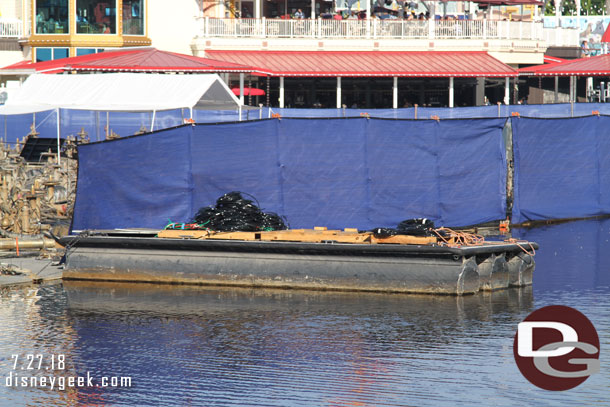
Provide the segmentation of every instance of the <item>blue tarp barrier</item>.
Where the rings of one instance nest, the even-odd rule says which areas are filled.
[[[239,110],[193,110],[193,118],[198,123],[214,123],[264,119],[271,118],[275,112],[284,118],[353,118],[364,117],[392,119],[429,119],[434,115],[441,119],[474,118],[508,118],[515,112],[525,117],[552,118],[590,116],[594,110],[602,114],[610,115],[610,104],[596,103],[577,103],[572,105],[568,104],[479,106],[469,107],[443,108],[426,107],[391,109],[300,109],[259,108],[244,107],[240,115]],[[105,139],[107,128],[122,137],[130,136],[142,130],[150,132],[153,116],[153,112],[113,112],[60,109],[60,133],[62,138],[75,135],[84,129],[91,141],[101,141]],[[23,139],[30,131],[31,125],[35,120],[39,137],[57,137],[55,110],[32,114],[0,116],[0,135],[5,142],[14,145],[17,139]],[[159,130],[180,125],[191,115],[188,109],[155,112],[154,129]]]
[[[135,227],[161,228],[170,220],[176,222],[190,221],[199,207],[213,204],[221,194],[236,190],[255,196],[263,209],[285,215],[292,228],[309,228],[313,226],[370,228],[395,226],[404,219],[423,216],[434,220],[438,225],[461,226],[504,218],[506,170],[502,134],[505,119],[402,121],[360,118],[356,119],[289,119],[207,125],[186,126],[127,139],[79,146],[79,178],[73,225],[74,230]]]
[[[564,119],[540,119],[518,118],[512,120],[514,157],[515,162],[513,222],[519,223],[523,221],[595,216],[610,213],[610,165],[607,158],[610,152],[610,142],[607,136],[607,130],[610,125],[610,117],[591,116],[582,118]]]
[[[183,126],[175,129],[159,131],[150,136],[141,136],[80,146],[77,193],[73,223],[78,228],[110,228],[142,226],[163,226],[171,220],[178,221],[192,215],[192,182],[191,177],[190,140],[192,131],[190,126]]]
[[[228,192],[241,191],[251,194],[258,199],[262,207],[281,213],[281,195],[279,171],[277,119],[264,121],[211,125],[200,125],[188,127],[192,132],[191,151],[182,159],[191,160],[192,182],[192,209],[178,218],[171,218],[178,223],[191,220],[198,208],[214,204],[217,198]],[[151,220],[155,228],[160,224]],[[171,160],[167,165],[171,165]]]
[[[39,137],[57,137],[57,115],[55,110],[50,111],[39,112],[35,114],[6,115],[0,116],[0,133],[3,141],[12,147],[16,145],[18,140],[23,140],[27,134],[31,132],[31,128],[32,124],[36,123],[36,130],[39,134]]]
[[[360,117],[367,115],[372,118],[405,119],[429,119],[433,116],[437,116],[441,119],[464,118],[490,118],[511,117],[513,112],[526,117],[549,118],[561,118],[585,116],[590,116],[594,110],[604,114],[610,115],[610,104],[600,103],[576,103],[572,105],[566,103],[564,104],[522,105],[505,105],[458,107],[453,108],[439,107],[428,107],[388,109],[287,109],[271,108],[272,113],[277,113],[284,117],[334,118],[345,117]],[[263,108],[262,114],[263,118],[271,117],[267,108]]]

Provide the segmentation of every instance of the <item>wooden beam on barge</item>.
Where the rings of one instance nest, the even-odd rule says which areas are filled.
[[[320,229],[301,229],[274,231],[246,232],[237,231],[235,232],[218,232],[202,230],[163,230],[158,233],[158,238],[189,239],[236,240],[253,241],[282,241],[305,242],[329,242],[363,244],[402,244],[425,245],[437,243],[437,237],[422,237],[416,236],[398,235],[382,238],[375,237],[372,232],[359,232],[355,229],[337,230],[324,230]]]

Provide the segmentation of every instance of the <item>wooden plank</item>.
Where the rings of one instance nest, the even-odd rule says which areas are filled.
[[[424,237],[401,235],[397,235],[384,238],[375,238],[371,232],[364,232],[360,233],[356,231],[324,230],[302,229],[294,230],[269,231],[253,232],[216,232],[204,230],[163,230],[158,233],[158,237],[163,238],[188,239],[212,239],[252,241],[281,241],[304,242],[317,242],[334,241],[338,243],[371,244],[406,244],[425,245],[437,243],[437,237]]]
[[[395,235],[385,238],[372,238],[373,243],[382,244],[409,244],[424,245],[433,244],[437,242],[437,237],[425,237],[402,235]]]
[[[276,232],[265,232],[261,233],[261,240],[272,241],[285,241],[308,242],[313,242],[334,241],[340,243],[370,243],[370,233],[347,233],[336,231],[321,231],[318,233],[300,233],[290,233],[290,231],[278,231]]]
[[[249,241],[260,240],[259,236],[261,232],[245,232],[235,231],[233,232],[217,232],[210,235],[207,239],[234,240],[244,240]]]
[[[185,238],[197,239],[206,238],[211,232],[204,230],[184,230],[169,229],[165,230],[162,230],[156,235],[160,238],[174,238],[178,239]]]

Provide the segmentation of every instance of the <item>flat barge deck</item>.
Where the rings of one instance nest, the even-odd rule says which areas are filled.
[[[531,284],[535,265],[533,257],[526,249],[538,249],[536,243],[492,242],[459,247],[432,243],[428,240],[420,240],[426,244],[416,244],[420,238],[405,236],[412,244],[386,244],[368,241],[358,233],[324,233],[321,240],[307,239],[312,233],[302,233],[307,241],[261,240],[260,233],[242,236],[219,234],[211,238],[180,231],[172,231],[168,237],[156,237],[126,232],[106,232],[99,235],[66,236],[59,242],[67,247],[63,279],[80,280],[122,281],[230,286],[381,292],[444,294],[460,295]],[[346,243],[347,236],[356,243]]]

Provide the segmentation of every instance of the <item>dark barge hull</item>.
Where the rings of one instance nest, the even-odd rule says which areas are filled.
[[[519,245],[510,243],[492,244],[454,248],[432,245],[389,245],[219,240],[175,239],[123,236],[66,236],[60,242],[68,248],[63,279],[118,281],[161,282],[167,283],[305,289],[414,293],[447,294],[459,295],[531,284],[535,261]]]

